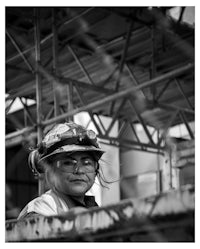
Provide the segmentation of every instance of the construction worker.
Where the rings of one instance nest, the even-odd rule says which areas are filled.
[[[87,208],[98,206],[95,200],[94,196],[88,196],[84,194],[93,186],[96,176],[100,176],[99,171],[99,160],[104,153],[99,145],[94,131],[85,129],[84,127],[73,123],[62,123],[54,126],[45,136],[38,148],[32,151],[29,156],[29,163],[33,171],[39,173],[44,173],[45,179],[48,187],[48,191],[28,203],[20,213],[18,219],[40,215],[48,216],[53,215],[58,215],[72,210],[76,213]]]

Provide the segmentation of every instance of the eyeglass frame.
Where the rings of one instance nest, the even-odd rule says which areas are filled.
[[[56,168],[60,169],[65,168],[65,172],[67,167],[68,168],[70,166],[64,165],[65,166],[61,165],[62,160],[63,161],[70,160],[77,163],[74,163],[76,164],[71,165],[73,170],[72,170],[67,173],[71,173],[76,174],[78,171],[80,167],[84,169],[85,165],[84,167],[82,162],[84,160],[88,160],[88,159],[92,161],[93,163],[93,165],[91,165],[91,168],[95,170],[93,171],[84,171],[84,173],[93,173],[98,172],[99,165],[98,162],[91,157],[89,156],[90,157],[86,156],[83,160],[82,158],[78,160],[73,158],[68,155],[66,158],[58,158],[51,161],[51,164],[57,163]]]

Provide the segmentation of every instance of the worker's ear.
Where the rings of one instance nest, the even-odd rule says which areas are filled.
[[[38,166],[38,162],[40,158],[40,155],[37,149],[36,149],[32,151],[31,151],[28,158],[28,162],[29,166],[34,174],[35,175],[39,174],[40,172],[41,174],[40,170]]]

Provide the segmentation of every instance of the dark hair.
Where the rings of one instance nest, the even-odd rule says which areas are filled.
[[[99,161],[98,163],[97,161],[98,165],[96,172],[96,175],[99,181],[100,185],[101,186],[108,189],[110,188],[106,185],[110,184],[120,181],[120,179],[112,181],[108,181],[105,177],[103,170],[100,164],[99,165]],[[100,160],[102,160],[101,158]]]

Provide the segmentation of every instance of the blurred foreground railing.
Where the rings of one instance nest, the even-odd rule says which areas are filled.
[[[134,242],[153,241],[157,242],[172,241],[194,241],[194,188],[190,186],[180,190],[172,191],[148,198],[142,199],[129,199],[122,201],[117,204],[107,206],[99,208],[94,208],[84,212],[75,215],[70,212],[62,216],[40,217],[30,218],[20,221],[12,220],[6,222],[6,242],[19,241],[65,241],[106,242]]]

